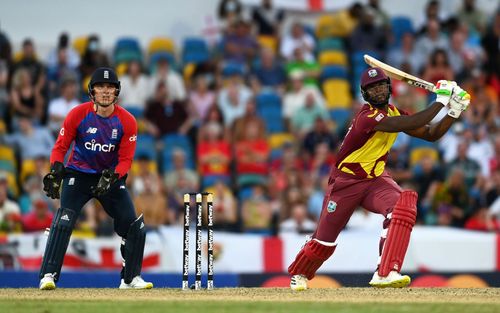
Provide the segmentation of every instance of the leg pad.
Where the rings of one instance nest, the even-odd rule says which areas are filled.
[[[142,214],[131,224],[127,234],[127,237],[124,244],[122,244],[122,253],[125,263],[123,272],[123,276],[125,283],[129,284],[135,276],[140,275],[141,271],[144,251],[145,241],[146,236],[143,216]]]
[[[303,275],[310,279],[314,277],[316,272],[323,263],[325,261],[332,255],[336,247],[336,245],[327,246],[318,242],[317,240],[313,239],[306,243],[296,257],[293,263],[289,266],[288,271],[291,275]]]

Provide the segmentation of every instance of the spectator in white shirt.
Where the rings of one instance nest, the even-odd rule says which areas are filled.
[[[144,109],[147,101],[152,95],[152,89],[150,85],[150,80],[148,76],[142,73],[141,65],[139,61],[131,61],[128,65],[128,70],[127,75],[120,78],[121,83],[120,102],[123,107],[128,108],[135,108]]]
[[[224,118],[225,128],[230,127],[235,119],[244,115],[247,103],[252,94],[251,90],[242,83],[242,78],[238,75],[234,75],[230,80],[225,88],[220,91],[218,99],[218,106],[220,109]]]
[[[156,70],[152,78],[151,87],[153,91],[160,81],[164,81],[166,84],[170,98],[170,100],[175,100],[182,101],[186,100],[186,96],[187,96],[185,87],[184,82],[180,74],[175,71],[171,66],[170,62],[165,58],[161,58],[158,62]],[[155,92],[151,92],[152,95]]]
[[[48,110],[49,120],[49,124],[48,126],[51,131],[57,134],[59,131],[65,118],[70,111],[80,103],[79,99],[77,97],[78,91],[78,87],[76,79],[69,77],[61,81],[61,88],[60,92],[61,96],[52,100],[49,104]]]
[[[296,49],[302,50],[304,57],[305,61],[314,61],[315,40],[310,34],[306,33],[303,25],[297,22],[295,22],[292,26],[291,30],[289,34],[285,35],[281,43],[281,53],[284,58],[290,61],[294,59],[294,53]]]
[[[325,108],[325,102],[323,96],[315,86],[308,86],[304,85],[304,74],[301,70],[297,70],[290,73],[291,85],[291,90],[285,94],[283,104],[283,116],[289,119],[294,115],[296,111],[304,106],[306,102],[306,98],[309,94],[314,98],[316,105],[320,108]]]
[[[307,206],[304,204],[299,202],[294,204],[291,210],[291,216],[280,224],[280,232],[306,233],[313,233],[316,227],[316,223],[310,219],[307,215]]]

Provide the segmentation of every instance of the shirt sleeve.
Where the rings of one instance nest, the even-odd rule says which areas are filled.
[[[63,126],[60,130],[58,137],[51,154],[50,159],[50,163],[53,164],[56,162],[60,162],[63,163],[66,154],[71,144],[76,136],[77,130],[79,123],[78,117],[77,110],[74,109],[69,112],[63,123]]]
[[[118,153],[118,163],[115,169],[115,172],[118,173],[120,178],[127,174],[131,167],[132,161],[135,153],[137,137],[137,124],[135,118],[131,115],[127,114],[122,116],[121,118],[123,125],[124,130],[124,134],[121,139],[120,146]]]
[[[368,133],[372,132],[374,127],[384,119],[387,115],[383,111],[373,108],[374,109],[364,111],[359,114],[356,121],[356,126],[363,132]]]

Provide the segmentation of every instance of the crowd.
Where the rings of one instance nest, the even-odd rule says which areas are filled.
[[[362,105],[359,88],[360,73],[366,68],[361,56],[367,53],[407,72],[434,83],[441,79],[454,80],[472,95],[471,107],[448,134],[437,143],[427,143],[400,133],[386,166],[399,184],[419,192],[418,223],[490,231],[500,231],[500,116],[498,111],[500,88],[500,11],[483,13],[473,0],[464,0],[459,10],[445,16],[438,0],[429,0],[419,22],[403,16],[389,16],[380,6],[378,0],[370,0],[366,6],[357,3],[336,12],[326,12],[312,24],[295,21],[284,27],[287,12],[274,8],[271,0],[263,0],[259,7],[245,7],[237,0],[222,0],[218,9],[220,28],[218,40],[213,44],[198,37],[187,38],[178,46],[168,38],[154,38],[146,49],[135,38],[118,38],[113,51],[103,51],[98,34],[72,39],[63,32],[46,60],[37,57],[36,38],[25,38],[20,51],[13,51],[7,32],[0,35],[0,233],[41,231],[49,226],[58,201],[46,198],[42,191],[42,178],[48,171],[50,153],[66,113],[80,103],[88,100],[87,85],[90,74],[99,66],[113,66],[119,74],[122,86],[119,103],[135,116],[139,124],[138,146],[128,182],[137,210],[144,215],[148,227],[153,230],[159,226],[179,224],[182,216],[184,192],[208,191],[215,194],[215,228],[228,231],[273,234],[284,232],[311,232],[315,227],[331,165],[354,112]],[[104,236],[113,234],[113,225],[97,201],[87,203],[76,230],[85,236]],[[409,112],[419,111],[432,101],[432,95],[394,80],[391,103]],[[347,228],[381,227],[381,220],[359,208]]]

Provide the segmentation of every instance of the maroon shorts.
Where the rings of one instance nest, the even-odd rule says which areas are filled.
[[[392,210],[398,199],[402,190],[387,172],[376,178],[368,179],[361,179],[335,169],[331,175],[326,193],[323,202],[321,214],[318,225],[313,237],[326,242],[335,242],[340,232],[345,226],[356,208],[363,207],[369,211],[387,216]]]

